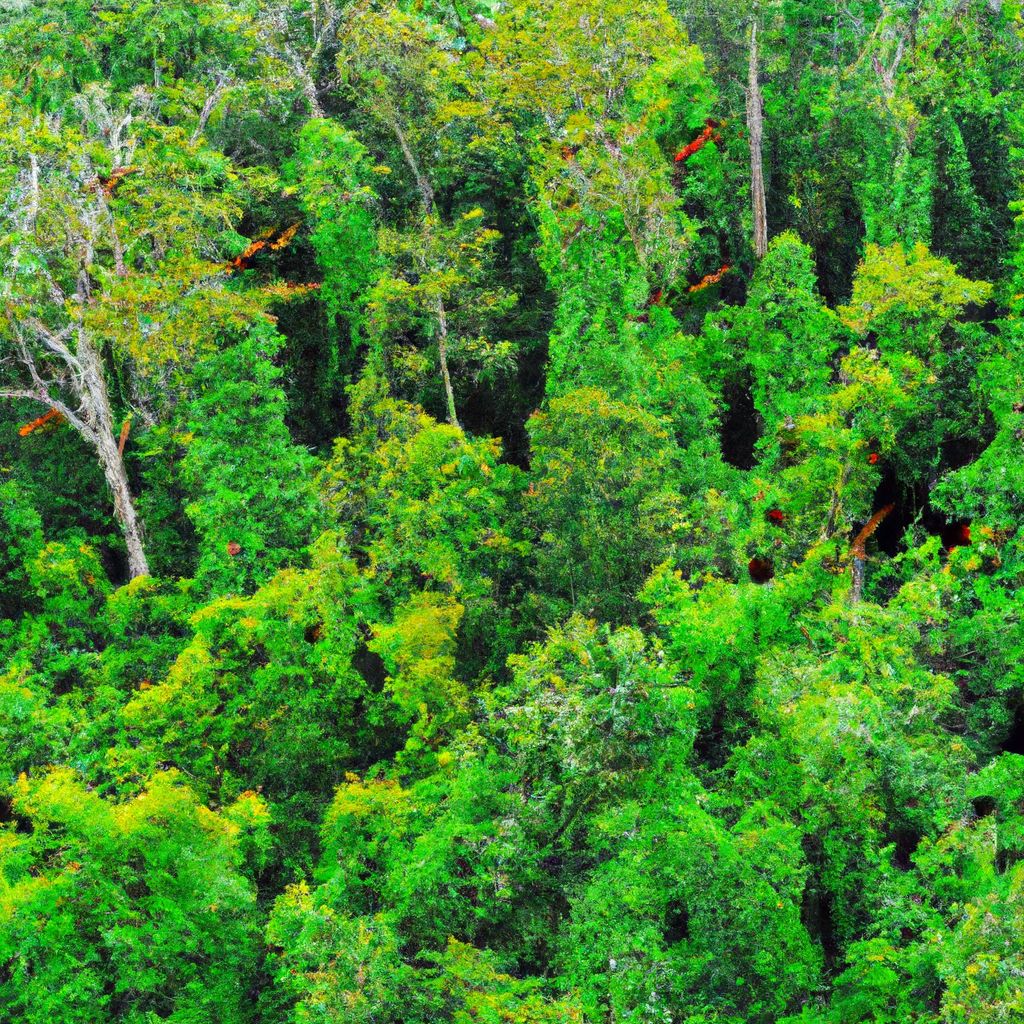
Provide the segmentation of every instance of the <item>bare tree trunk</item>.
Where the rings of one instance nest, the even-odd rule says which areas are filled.
[[[763,141],[763,101],[760,88],[758,70],[757,26],[756,20],[751,24],[748,84],[746,95],[746,107],[751,163],[751,184],[755,255],[761,259],[767,252],[768,235],[762,149]]]
[[[865,579],[866,565],[866,560],[855,556],[852,560],[851,570],[852,574],[851,597],[851,603],[856,604],[861,603]]]
[[[392,130],[395,136],[407,165],[413,175],[420,193],[425,216],[429,217],[433,213],[434,201],[434,195],[432,186],[428,178],[422,172],[396,117],[390,121]]]
[[[144,547],[141,524],[135,508],[123,460],[119,453],[117,441],[111,432],[102,431],[97,434],[96,450],[105,478],[113,496],[115,514],[121,527],[127,549],[130,578],[150,574]]]
[[[439,328],[438,343],[439,359],[445,390],[449,423],[453,426],[460,427],[457,417],[453,390],[450,377],[447,360],[447,336],[448,338],[446,311],[442,300],[438,297],[437,304],[437,313]]]
[[[115,514],[122,530],[128,554],[129,572],[131,578],[149,574],[148,562],[145,554],[141,524],[136,511],[118,438],[114,430],[113,417],[100,357],[81,331],[77,354],[82,371],[82,395],[86,412],[86,426],[91,429],[85,435],[95,448],[99,462],[113,497]]]
[[[131,578],[150,574],[144,548],[142,527],[135,508],[119,443],[113,432],[112,417],[102,377],[97,381],[95,369],[90,358],[83,359],[79,356],[76,363],[82,371],[81,390],[78,395],[82,405],[77,411],[50,392],[38,377],[33,388],[0,389],[0,398],[34,401],[59,412],[95,451],[114,500],[114,511],[125,541]]]
[[[311,117],[315,119],[324,118],[324,111],[320,102],[315,82],[307,70],[297,62],[292,66],[300,80],[303,93],[310,107]]]
[[[48,287],[55,308],[72,311],[71,321],[53,329],[25,309],[5,304],[5,335],[0,370],[14,369],[13,386],[0,386],[0,399],[31,400],[58,414],[94,449],[113,498],[115,515],[125,540],[130,578],[149,574],[141,523],[136,510],[123,459],[124,432],[120,445],[115,430],[102,353],[91,337],[85,323],[85,311],[91,303],[92,270],[96,241],[107,234],[113,250],[116,275],[123,277],[126,272],[124,251],[102,182],[95,185],[96,204],[93,209],[82,208],[80,225],[68,230],[64,250],[77,253],[79,264],[73,302],[42,260],[36,271]],[[106,111],[103,125],[114,157],[114,167],[131,174],[129,163],[136,141],[124,138],[133,117],[131,110],[119,121]],[[28,200],[22,213],[25,237],[34,233],[40,205],[39,172],[36,156],[29,154]]]
[[[208,122],[227,84],[228,80],[225,74],[220,74],[217,78],[213,89],[207,97],[201,110],[197,125],[191,137],[191,142],[196,143],[204,132]]]

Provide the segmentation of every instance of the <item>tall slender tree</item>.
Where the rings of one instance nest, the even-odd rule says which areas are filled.
[[[416,214],[389,218],[380,243],[392,259],[374,292],[377,355],[394,370],[396,360],[421,377],[432,352],[443,388],[446,417],[452,425],[459,426],[454,367],[460,364],[473,375],[510,366],[512,352],[506,340],[494,336],[501,330],[501,318],[516,301],[509,289],[488,287],[485,280],[499,233],[483,224],[485,209],[459,200],[457,189],[461,181],[473,178],[509,141],[486,107],[472,91],[464,63],[455,53],[455,40],[437,26],[396,8],[379,11],[367,8],[355,12],[340,32],[339,66],[343,89],[367,120],[376,149],[398,161],[415,200]],[[411,336],[416,339],[412,349],[402,342]],[[462,207],[461,216],[452,216],[452,207]]]
[[[759,66],[757,36],[757,19],[751,22],[747,92],[746,96],[747,124],[749,136],[751,171],[751,190],[753,221],[753,241],[755,254],[760,259],[767,253],[768,237],[766,198],[763,165],[763,102],[759,79]]]

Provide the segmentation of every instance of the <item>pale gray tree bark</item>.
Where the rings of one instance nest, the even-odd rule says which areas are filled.
[[[149,574],[141,522],[137,512],[115,427],[101,356],[80,324],[53,335],[43,324],[29,318],[13,325],[15,355],[26,379],[22,387],[0,387],[0,399],[20,399],[33,401],[48,409],[55,409],[95,452],[113,499],[115,516],[123,534],[128,557],[129,573],[132,578]],[[74,334],[76,338],[73,352],[67,343]]]
[[[100,182],[93,182],[75,201],[75,216],[65,219],[66,251],[76,253],[78,267],[73,294],[66,294],[43,260],[37,263],[33,274],[41,278],[53,308],[63,311],[61,327],[45,324],[31,302],[15,292],[9,277],[0,288],[0,400],[26,400],[58,412],[94,451],[112,496],[115,516],[124,537],[131,578],[149,574],[141,520],[137,512],[114,422],[102,351],[86,325],[86,312],[92,302],[90,271],[100,239],[113,247],[116,275],[124,275],[123,250]],[[26,238],[34,233],[42,199],[39,163],[33,155],[21,180],[25,200],[18,226]],[[129,161],[133,146],[120,140],[132,120],[129,114],[108,132],[117,155]],[[13,265],[19,265],[20,250],[15,250]]]
[[[761,259],[767,252],[768,233],[763,164],[763,100],[760,87],[757,39],[757,20],[751,23],[749,55],[748,82],[746,93],[746,107],[751,166],[751,188],[753,219],[753,243],[756,256]]]

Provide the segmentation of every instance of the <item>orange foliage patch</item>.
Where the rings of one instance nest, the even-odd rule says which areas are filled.
[[[278,251],[286,247],[294,237],[300,226],[298,221],[281,232],[277,238],[270,243],[270,248],[274,251]]]
[[[141,173],[141,168],[134,166],[127,166],[125,167],[115,168],[107,179],[99,179],[97,183],[107,197],[112,196],[117,188],[126,177],[133,174]]]
[[[119,455],[123,456],[124,451],[131,425],[131,416],[128,416],[124,421],[121,428],[118,447],[118,451]]]
[[[267,238],[255,240],[248,245],[243,252],[228,262],[225,269],[227,273],[231,273],[236,270],[242,270],[247,269],[251,264],[252,258],[269,244]]]
[[[266,248],[272,251],[279,251],[287,246],[292,240],[300,227],[300,223],[296,223],[276,234],[276,239],[274,229],[267,229],[261,232],[242,252],[227,263],[224,271],[229,274],[237,270],[244,270],[250,267],[255,256]]]
[[[690,293],[699,292],[721,281],[725,274],[731,270],[731,265],[725,263],[716,272],[707,275],[699,282],[688,289]]]
[[[54,427],[58,426],[64,422],[65,418],[57,409],[50,409],[48,412],[27,424],[26,424],[19,429],[19,436],[25,437],[50,425]]]

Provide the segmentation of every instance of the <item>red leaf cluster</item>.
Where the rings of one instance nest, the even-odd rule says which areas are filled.
[[[703,148],[709,142],[721,142],[721,137],[717,130],[719,123],[713,119],[708,118],[705,122],[705,126],[700,135],[688,144],[674,156],[675,163],[684,163]]]

